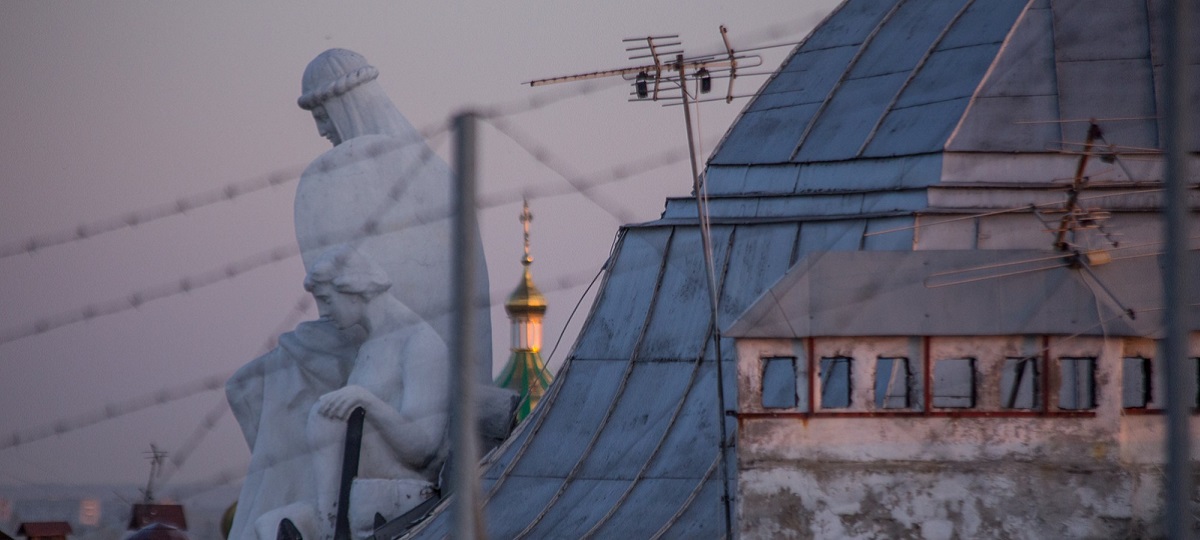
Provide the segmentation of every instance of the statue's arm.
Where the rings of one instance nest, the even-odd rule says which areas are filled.
[[[449,364],[445,346],[432,331],[430,337],[413,340],[401,351],[405,358],[402,376],[403,395],[389,402],[360,386],[350,385],[321,397],[319,407],[321,415],[344,420],[355,407],[362,406],[366,412],[366,419],[381,435],[398,458],[414,469],[422,468],[435,458],[444,442],[449,420]]]

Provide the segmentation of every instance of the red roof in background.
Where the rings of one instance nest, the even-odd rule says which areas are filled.
[[[183,506],[175,504],[134,504],[128,530],[139,530],[151,524],[160,523],[172,526],[180,530],[186,530],[187,526]]]
[[[18,531],[18,535],[23,535],[32,538],[36,537],[59,536],[65,536],[73,532],[68,522],[56,521],[54,522],[30,522],[22,523]]]

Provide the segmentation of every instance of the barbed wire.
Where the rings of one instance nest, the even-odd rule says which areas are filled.
[[[29,326],[12,330],[0,336],[0,344],[76,322],[137,308],[150,301],[188,292],[234,278],[252,269],[298,255],[299,247],[292,245],[277,248],[248,257],[219,269],[180,279],[177,283],[164,285],[134,292],[122,298],[87,306],[81,309],[60,315],[58,319],[42,319]],[[61,435],[154,406],[163,405],[201,393],[221,389],[232,372],[226,372],[129,400],[106,405],[103,410],[28,430],[15,432],[0,441],[0,450],[16,447],[57,435]],[[613,167],[609,172],[589,177],[579,177],[564,191],[571,192],[574,186],[588,188],[624,180],[634,175],[632,171],[645,172],[677,162],[686,152],[669,151]],[[563,186],[548,186],[543,189],[515,189],[478,199],[482,209],[518,201],[525,197],[536,199],[564,194]],[[591,270],[581,274],[565,274],[558,277],[544,279],[542,288],[546,291],[564,290],[592,281]],[[489,299],[491,306],[505,302],[504,294]],[[434,210],[433,214],[446,220],[445,211]],[[391,231],[376,229],[372,234],[385,234]]]
[[[188,438],[174,451],[169,462],[169,466],[160,476],[160,483],[165,486],[173,475],[179,471],[187,462],[190,457],[216,425],[231,409],[222,394],[217,406],[212,408],[204,417],[201,422]],[[261,356],[276,347],[279,335],[295,327],[305,315],[307,315],[314,302],[310,294],[305,293],[298,300],[292,308],[253,357]]]
[[[31,323],[8,328],[0,333],[0,345],[74,324],[141,308],[148,303],[187,293],[233,279],[258,268],[300,255],[300,248],[294,244],[288,244],[257,253],[217,268],[129,293],[121,297],[86,305],[81,308],[38,319]],[[625,180],[633,176],[667,166],[686,158],[686,150],[670,150],[613,167],[605,173],[589,177],[566,177],[571,187],[553,186],[511,189],[478,199],[477,208],[483,209],[518,201],[524,198],[534,199],[585,190]],[[381,227],[377,218],[368,219],[360,229],[316,238],[318,245],[330,246],[370,236],[381,235],[450,218],[449,205],[422,208],[402,222],[386,227]],[[605,208],[619,215],[624,214],[622,208]],[[393,190],[392,196],[398,196],[397,190]],[[424,155],[434,155],[431,150]]]
[[[303,169],[298,167],[291,167],[248,180],[229,183],[222,187],[179,198],[172,202],[153,205],[142,209],[127,212],[120,215],[80,224],[72,228],[32,237],[19,241],[0,244],[0,259],[25,254],[34,254],[46,248],[91,239],[104,234],[124,229],[129,229],[202,208],[236,200],[250,194],[284,185],[296,181]]]
[[[0,243],[0,259],[21,255],[33,255],[47,248],[88,240],[115,231],[130,229],[207,207],[234,201],[251,194],[295,182],[304,170],[305,166],[290,166],[251,179],[227,183],[223,186],[194,194],[181,196],[174,201],[159,203],[92,221],[84,222],[52,232],[28,237],[21,240]],[[513,117],[536,111],[564,101],[593,94],[623,83],[592,82],[575,88],[566,88],[539,94],[532,97],[484,107],[480,111],[481,117],[492,118]],[[424,139],[407,142],[403,146],[422,143],[448,133],[450,127],[448,121],[418,129]]]

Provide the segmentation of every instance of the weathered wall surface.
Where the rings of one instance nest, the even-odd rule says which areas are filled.
[[[1154,358],[1156,351],[1153,340],[1081,337],[1014,336],[1010,337],[902,338],[819,338],[812,340],[739,340],[738,522],[741,538],[1137,538],[1161,536],[1164,417],[1152,409],[1162,402],[1160,370],[1156,367],[1150,408],[1125,408],[1122,394],[1123,358]],[[925,406],[925,365],[933,360],[965,357],[976,359],[975,406],[956,409]],[[916,404],[901,411],[878,409],[874,397],[874,362],[880,357],[906,357],[914,363]],[[798,373],[797,392],[810,397],[791,408],[764,408],[762,358],[793,357],[812,371]],[[1006,409],[1001,402],[1000,372],[1006,358],[1038,357],[1038,405],[1032,410]],[[1059,409],[1062,374],[1057,361],[1065,357],[1095,357],[1095,407],[1084,410]],[[833,409],[821,407],[820,358],[852,357],[850,406]],[[1200,433],[1200,416],[1192,415],[1191,432]],[[1192,357],[1200,354],[1200,338],[1193,336]],[[1192,447],[1193,460],[1200,462],[1200,448]]]
[[[1001,460],[971,462],[885,461],[872,463],[821,461],[757,463],[741,471],[738,516],[740,538],[880,538],[933,540],[957,538],[1141,538],[1161,536],[1160,515],[1162,495],[1161,472],[1155,467],[1111,464],[1107,466]]]

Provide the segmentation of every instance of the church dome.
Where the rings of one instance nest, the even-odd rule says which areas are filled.
[[[547,306],[545,297],[533,282],[529,266],[532,261],[528,256],[522,261],[525,266],[522,277],[515,290],[509,296],[505,304],[506,311],[511,315],[515,315],[523,313],[545,313]]]

